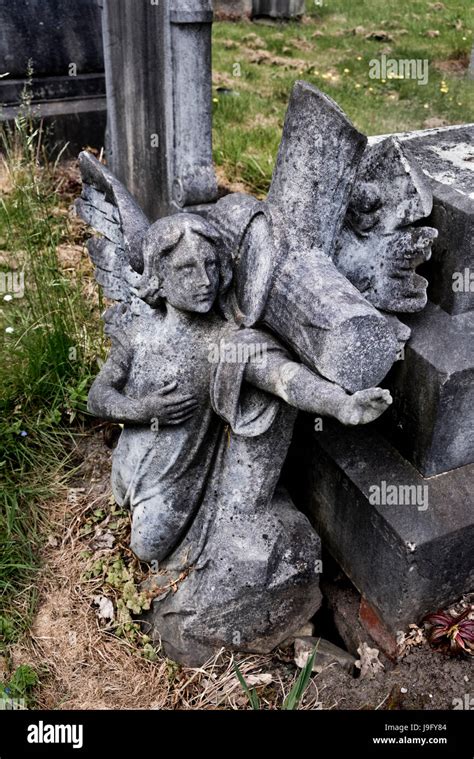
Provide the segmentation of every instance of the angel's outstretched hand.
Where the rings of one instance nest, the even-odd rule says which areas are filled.
[[[356,392],[352,395],[348,395],[341,403],[337,413],[337,418],[342,424],[351,425],[367,424],[378,418],[388,407],[392,402],[392,398],[388,390],[377,387]]]
[[[142,401],[144,408],[144,417],[151,422],[152,420],[157,419],[160,424],[167,425],[173,425],[180,424],[188,420],[194,413],[197,407],[198,403],[195,397],[190,394],[184,394],[177,391],[177,381],[172,381],[159,390],[149,394]]]

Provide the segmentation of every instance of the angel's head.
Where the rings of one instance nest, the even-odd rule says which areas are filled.
[[[148,230],[143,241],[143,272],[138,295],[151,306],[155,308],[165,301],[179,310],[202,313],[206,313],[211,310],[218,296],[228,289],[232,275],[230,259],[222,240],[216,228],[197,215],[181,213],[156,221]]]

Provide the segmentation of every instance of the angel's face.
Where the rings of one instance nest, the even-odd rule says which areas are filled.
[[[219,269],[217,255],[213,244],[203,236],[191,230],[186,230],[179,242],[163,263],[164,268],[162,282],[159,293],[171,305],[180,310],[202,313],[207,313],[212,308],[218,292],[219,282]]]

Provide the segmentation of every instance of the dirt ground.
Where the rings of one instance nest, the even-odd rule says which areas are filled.
[[[294,663],[293,645],[267,656],[238,655],[222,652],[200,669],[182,668],[151,649],[133,630],[121,637],[116,636],[121,591],[114,591],[101,574],[94,576],[85,570],[99,560],[106,561],[109,554],[120,553],[128,567],[138,567],[127,546],[128,520],[122,518],[122,524],[113,534],[109,484],[111,451],[103,440],[112,438],[115,431],[106,425],[78,439],[74,457],[80,467],[67,492],[55,502],[47,504],[51,531],[46,540],[40,583],[40,600],[34,624],[22,641],[13,648],[11,667],[30,663],[40,674],[40,683],[34,694],[36,707],[46,709],[250,709],[232,666],[235,660],[248,682],[256,687],[263,709],[279,709],[299,672]],[[465,699],[466,694],[474,693],[472,661],[450,657],[433,650],[425,642],[412,648],[396,666],[385,660],[385,668],[371,677],[352,677],[336,663],[313,676],[300,709],[453,709],[453,699]],[[115,607],[115,620],[100,618],[99,598],[109,597]]]

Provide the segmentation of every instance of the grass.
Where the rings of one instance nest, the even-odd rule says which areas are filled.
[[[308,14],[303,21],[274,25],[222,22],[213,25],[214,119],[214,159],[229,182],[243,182],[250,191],[262,196],[267,192],[279,143],[288,99],[293,83],[298,79],[305,79],[335,99],[359,129],[367,134],[379,134],[474,121],[474,81],[466,78],[466,69],[473,42],[472,0],[446,0],[442,2],[422,0],[388,3],[384,0],[323,0],[320,6],[310,0],[307,4]],[[383,55],[396,59],[427,59],[429,76],[427,85],[419,85],[416,80],[390,78],[384,81],[370,78],[370,61]],[[231,89],[234,94],[223,94],[218,88]],[[386,39],[366,39],[373,33]]]
[[[0,371],[0,619],[0,647],[12,642],[28,624],[35,603],[34,572],[38,565],[38,553],[43,515],[41,504],[63,485],[71,427],[84,412],[88,383],[96,370],[93,343],[102,348],[98,315],[93,303],[85,299],[80,272],[73,277],[67,276],[60,258],[61,244],[75,239],[65,206],[68,199],[62,191],[64,177],[55,164],[41,161],[41,135],[24,110],[12,129],[2,132],[0,222]]]

